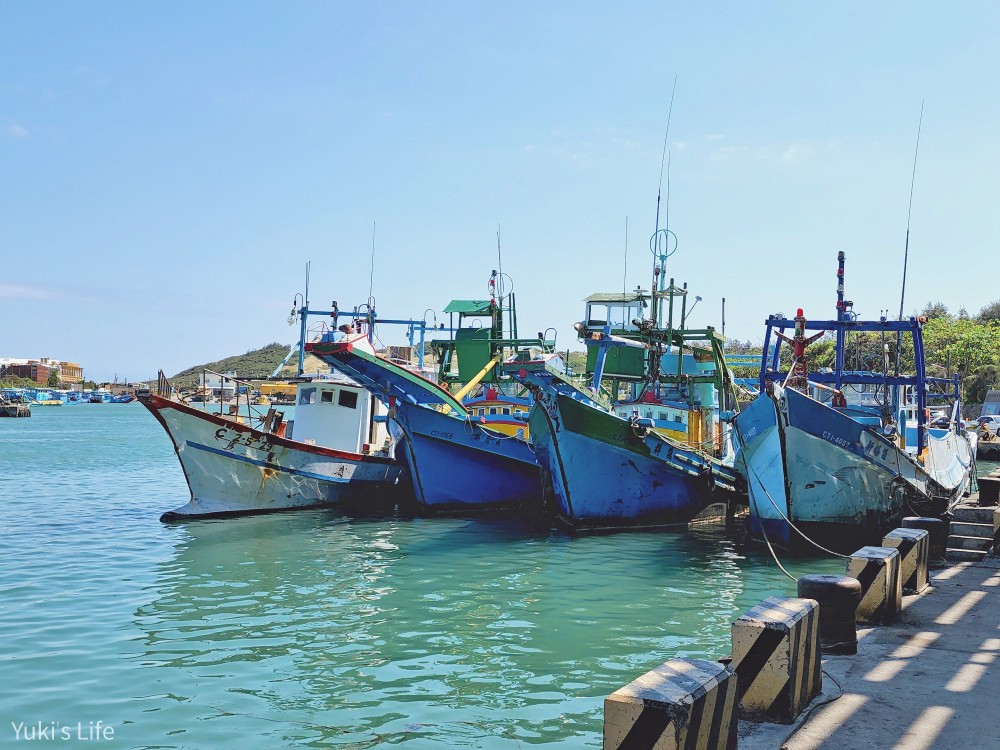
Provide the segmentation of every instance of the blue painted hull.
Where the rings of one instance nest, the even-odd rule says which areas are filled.
[[[789,512],[785,478],[784,458],[774,402],[768,396],[761,394],[735,417],[734,426],[738,448],[735,467],[747,487],[749,510],[747,523],[751,537],[787,548],[791,546],[791,530],[786,520]]]
[[[575,529],[597,529],[666,526],[686,523],[710,504],[719,501],[712,492],[715,485],[711,472],[688,451],[655,434],[644,438],[635,434],[627,421],[590,404],[543,389],[536,393],[536,402],[529,417],[530,439],[544,474],[551,479],[554,510],[559,521]],[[574,423],[580,422],[580,410],[585,410],[586,430],[575,429]]]
[[[417,502],[426,510],[457,510],[494,509],[511,506],[541,506],[541,488],[535,456],[525,441],[483,429],[476,423],[420,405],[399,403],[395,418],[404,433],[403,446],[413,479]]]
[[[527,441],[484,428],[475,417],[460,416],[465,408],[440,386],[390,362],[350,345],[309,344],[306,349],[348,375],[391,406],[390,415],[403,431],[403,449],[412,477],[417,502],[424,510],[482,510],[516,506],[541,506],[541,489],[538,466]]]
[[[904,515],[941,515],[957,502],[966,486],[963,482],[943,484],[931,476],[921,464],[878,431],[792,389],[775,388],[774,398],[762,394],[734,420],[742,449],[735,465],[747,483],[750,510],[749,529],[754,536],[793,550],[809,550],[813,546],[789,525],[789,521],[805,536],[825,546],[847,551],[872,543],[878,543],[885,532],[896,526]]]

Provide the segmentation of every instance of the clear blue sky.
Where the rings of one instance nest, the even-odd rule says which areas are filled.
[[[913,206],[906,308],[909,312],[932,300],[973,313],[1000,296],[996,273],[1000,188],[1000,5],[993,3],[398,3],[28,3],[7,1],[0,35],[0,357],[49,356],[83,363],[88,376],[141,378],[296,337],[284,321],[311,259],[313,306],[357,304],[368,297],[372,223],[377,223],[374,293],[382,317],[418,317],[454,298],[484,297],[501,226],[504,270],[515,279],[522,334],[556,326],[565,349],[586,295],[622,287],[626,216],[629,224],[628,286],[649,285],[656,194],[671,85],[678,78],[670,135],[670,226],[680,240],[668,270],[704,298],[690,322],[720,325],[720,298],[727,298],[727,335],[758,340],[766,314],[802,306],[814,319],[832,312],[837,250],[848,253],[847,294],[865,316],[898,309],[910,179],[921,100],[926,100]]]

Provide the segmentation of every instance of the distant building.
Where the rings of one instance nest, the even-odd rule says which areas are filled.
[[[215,374],[206,372],[202,373],[200,385],[199,384],[200,391],[203,395],[226,399],[235,396],[237,385],[234,379],[230,379],[236,377],[235,371],[227,373],[225,378]]]
[[[43,357],[34,359],[0,358],[0,376],[28,378],[41,385],[47,385],[51,372],[56,372],[61,383],[80,383],[83,379],[83,369],[81,365],[71,362],[65,362],[55,359]]]
[[[63,361],[59,363],[60,377],[61,381],[67,383],[83,382],[83,369],[81,365],[71,362]]]
[[[5,365],[0,373],[0,376],[15,377],[29,379],[40,385],[47,385],[50,376],[55,370],[46,365],[36,361],[23,364],[15,364]]]

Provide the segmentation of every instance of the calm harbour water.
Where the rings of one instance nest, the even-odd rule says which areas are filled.
[[[63,727],[73,736],[101,720],[115,735],[87,746],[158,748],[374,747],[382,744],[434,748],[600,747],[603,698],[644,672],[674,656],[717,658],[728,653],[730,622],[769,594],[794,595],[795,587],[766,556],[720,531],[573,537],[512,522],[457,519],[352,519],[327,510],[162,525],[158,514],[187,502],[187,487],[167,436],[140,404],[36,408],[31,419],[0,419],[0,492],[4,521],[0,555],[0,747],[15,744],[14,724],[55,726],[56,745]],[[840,559],[789,562],[792,574],[843,571]]]

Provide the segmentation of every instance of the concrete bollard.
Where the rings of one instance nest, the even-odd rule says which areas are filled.
[[[1000,501],[1000,477],[995,477],[992,475],[978,478],[979,490],[979,505],[984,506],[996,506]]]
[[[888,624],[894,622],[901,609],[902,599],[901,583],[899,571],[900,555],[898,549],[883,547],[866,546],[852,554],[847,566],[848,575],[857,578],[861,586],[862,598],[856,613],[857,621],[875,624]]]
[[[705,748],[709,750],[734,750],[737,746],[737,680],[732,670],[721,664],[704,660],[674,659],[649,672],[610,695],[604,702],[603,750],[682,750],[688,747]]]
[[[904,528],[922,529],[929,532],[929,558],[931,564],[944,562],[949,532],[948,525],[943,519],[923,517],[904,517],[900,525]]]
[[[819,647],[819,606],[815,600],[777,597],[769,597],[739,618],[732,626],[733,659],[732,664],[738,678],[739,707],[746,717],[755,720],[791,724],[821,690],[822,684]]]
[[[1000,553],[1000,507],[997,507],[993,512],[993,551],[996,553]]]
[[[906,593],[920,593],[928,584],[929,552],[929,532],[922,529],[897,528],[885,535],[882,541],[882,546],[897,549],[900,554],[900,575],[902,590]]]
[[[816,600],[819,605],[819,636],[820,648],[823,653],[838,655],[851,655],[857,653],[856,611],[861,601],[861,584],[857,579],[844,575],[809,574],[798,579],[797,592],[799,597]]]

